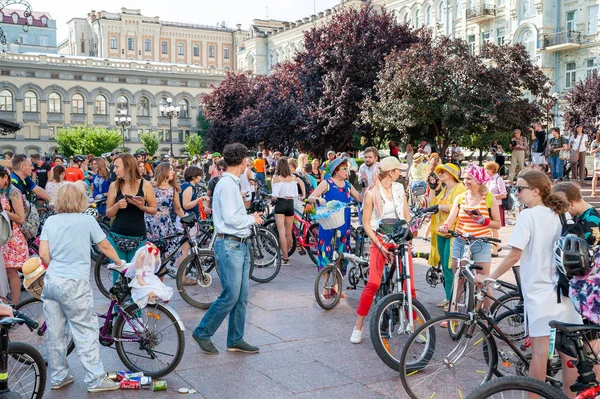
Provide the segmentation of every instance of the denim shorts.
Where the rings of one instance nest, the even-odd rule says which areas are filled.
[[[491,262],[491,244],[480,241],[477,241],[471,245],[471,258],[474,263],[487,263]],[[457,259],[461,259],[462,255],[463,255],[466,241],[461,238],[454,238],[452,246],[452,258]]]

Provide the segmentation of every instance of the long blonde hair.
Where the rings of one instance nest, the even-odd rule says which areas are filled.
[[[381,179],[382,179],[389,175],[390,171],[381,171],[378,165],[374,172],[373,176],[373,180],[371,184],[368,188],[368,192],[371,192],[372,199],[374,208],[379,216],[383,216],[383,199],[381,195]]]

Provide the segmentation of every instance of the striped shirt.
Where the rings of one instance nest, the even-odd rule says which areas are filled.
[[[472,217],[465,212],[467,210],[472,211],[476,209],[478,210],[480,214],[487,218],[491,219],[486,202],[486,195],[483,195],[480,202],[477,206],[469,206],[466,201],[467,196],[466,192],[462,200],[459,204],[459,208],[458,219],[456,229],[457,232],[463,234],[469,234],[476,237],[491,237],[491,229],[487,226],[483,226],[475,222]]]

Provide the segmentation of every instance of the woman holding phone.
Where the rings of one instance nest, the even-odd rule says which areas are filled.
[[[130,262],[138,248],[144,245],[146,238],[146,227],[144,219],[145,214],[153,215],[157,213],[155,193],[151,183],[143,179],[138,170],[135,159],[131,154],[120,154],[115,158],[113,171],[117,178],[115,182],[111,183],[107,197],[107,204],[106,215],[110,218],[114,218],[107,238],[116,250],[120,259]]]

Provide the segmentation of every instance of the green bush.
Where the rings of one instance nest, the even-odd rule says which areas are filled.
[[[60,129],[56,135],[56,141],[62,154],[68,157],[78,154],[84,155],[91,154],[98,156],[104,153],[109,152],[118,147],[122,144],[122,134],[117,130],[111,130],[99,127],[91,127],[87,125]]]

